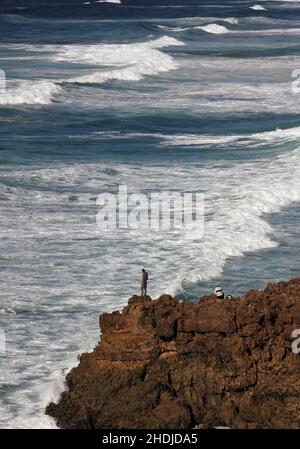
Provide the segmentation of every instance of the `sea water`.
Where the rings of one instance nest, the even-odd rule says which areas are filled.
[[[149,274],[149,292],[154,298],[166,291],[182,299],[197,300],[220,282],[226,293],[242,294],[250,288],[261,288],[270,280],[286,279],[299,274],[300,252],[299,244],[300,98],[294,72],[300,69],[300,2],[270,1],[126,0],[106,2],[10,0],[0,7],[0,68],[6,75],[6,90],[0,94],[0,238],[0,328],[5,337],[5,350],[0,351],[0,427],[38,428],[55,427],[54,422],[44,414],[44,407],[63,390],[65,373],[77,363],[77,354],[92,349],[99,339],[98,313],[123,308],[130,296],[139,292],[140,270],[144,266]],[[113,230],[104,232],[96,226],[97,196],[105,192],[116,193],[120,184],[137,193],[169,191],[205,193],[205,236],[188,237],[184,231]]]

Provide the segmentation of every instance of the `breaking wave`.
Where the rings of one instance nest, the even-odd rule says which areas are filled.
[[[94,3],[109,3],[118,4],[122,4],[121,0],[98,0],[93,2]]]
[[[230,31],[225,26],[220,24],[221,23],[205,23],[203,24],[194,26],[184,27],[173,27],[165,25],[158,25],[157,27],[162,30],[169,32],[179,32],[190,31],[200,29],[207,32],[214,34],[223,34]],[[219,22],[227,23],[231,25],[235,25],[239,24],[239,20],[237,18],[233,17],[227,17],[229,18],[221,19],[215,19]]]
[[[164,36],[158,39],[141,43],[129,44],[122,44],[66,45],[59,46],[53,45],[36,46],[16,45],[12,48],[27,50],[36,53],[43,58],[50,59],[55,62],[66,62],[99,65],[101,69],[87,75],[62,80],[33,82],[29,81],[13,82],[0,99],[0,105],[35,104],[43,105],[51,103],[53,96],[61,92],[63,84],[68,83],[103,83],[114,80],[123,81],[138,81],[148,76],[170,71],[177,68],[177,64],[171,56],[159,50],[165,47],[185,45],[180,41],[172,37]],[[109,71],[104,69],[110,67]]]
[[[256,4],[254,5],[249,7],[249,9],[251,9],[257,11],[266,11],[268,10],[264,7],[260,5]]]
[[[11,83],[15,86],[13,87],[9,85],[8,86],[5,92],[1,94],[0,99],[0,105],[15,105],[22,104],[33,105],[37,104],[44,105],[51,103],[53,96],[57,94],[61,91],[61,87],[56,83],[49,81],[39,81],[33,82],[27,81],[23,81],[19,83]]]
[[[207,25],[194,27],[194,29],[200,29],[208,33],[215,34],[223,34],[228,33],[231,31],[225,27],[225,26],[217,24],[209,24]]]
[[[246,147],[248,148],[252,146],[283,144],[300,139],[300,127],[293,127],[295,128],[281,129],[277,129],[272,131],[250,134],[229,135],[205,134],[200,135],[198,134],[187,134],[165,135],[159,135],[163,140],[162,145],[181,146],[195,146],[216,147],[233,146]]]

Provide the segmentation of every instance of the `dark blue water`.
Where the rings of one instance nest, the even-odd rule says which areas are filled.
[[[75,365],[78,352],[90,350],[98,339],[97,321],[99,312],[122,307],[130,296],[138,291],[140,268],[145,265],[150,275],[150,294],[154,297],[165,291],[195,300],[221,282],[227,292],[242,293],[251,288],[262,288],[268,281],[297,276],[300,261],[299,240],[300,109],[298,89],[292,74],[300,67],[300,6],[296,2],[260,1],[258,10],[251,1],[123,0],[121,4],[77,1],[15,1],[0,2],[0,68],[6,76],[6,89],[0,93],[0,195],[1,279],[0,326],[6,335],[8,351],[0,353],[0,427],[47,427],[55,425],[44,414],[44,407],[50,399],[56,398],[63,387],[63,370]],[[96,224],[97,196],[102,193],[116,193],[119,185],[126,185],[131,193],[172,192],[203,192],[205,196],[204,235],[189,236],[185,230],[101,230]]]

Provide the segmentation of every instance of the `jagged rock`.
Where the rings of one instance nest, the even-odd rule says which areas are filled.
[[[220,300],[214,297],[203,298],[198,304],[187,301],[179,302],[167,294],[155,300],[133,296],[122,312],[105,313],[100,316],[101,340],[92,353],[82,355],[78,366],[69,372],[66,379],[68,390],[63,393],[58,403],[49,403],[46,413],[55,418],[59,427],[66,428],[181,428],[223,426],[235,428],[300,428],[300,356],[292,352],[292,331],[300,327],[300,277],[287,282],[270,284],[262,291],[252,290],[242,297]]]

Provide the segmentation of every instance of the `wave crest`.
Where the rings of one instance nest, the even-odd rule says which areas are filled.
[[[12,84],[17,84],[13,87],[8,87],[6,91],[0,95],[0,105],[11,105],[26,104],[31,105],[38,104],[45,105],[51,102],[54,95],[59,93],[61,89],[59,85],[53,82],[49,81],[41,81],[33,82],[27,81],[23,81],[18,84],[14,83]]]
[[[129,44],[62,45],[44,45],[40,46],[26,45],[15,45],[11,48],[32,52],[38,53],[39,58],[49,59],[55,62],[66,62],[91,64],[102,67],[86,75],[73,78],[50,81],[31,81],[11,82],[10,86],[0,98],[0,105],[35,104],[45,105],[51,103],[53,96],[59,93],[65,83],[103,83],[114,80],[123,81],[139,81],[145,76],[155,75],[172,70],[177,68],[177,64],[171,56],[159,50],[169,46],[180,46],[185,44],[177,39],[167,36],[163,36],[160,38],[141,43]],[[109,70],[104,69],[109,66]]]
[[[68,82],[75,83],[104,83],[112,80],[125,81],[139,81],[145,76],[156,75],[160,73],[169,71],[177,68],[177,64],[171,56],[160,51],[161,48],[172,46],[180,46],[185,45],[180,41],[172,37],[164,36],[161,38],[144,43],[116,45],[99,45],[91,46],[84,51],[80,48],[74,48],[73,55],[69,48],[58,56],[62,59],[77,57],[82,59],[86,62],[97,63],[97,62],[103,65],[116,66],[112,69],[107,71],[103,70],[90,74],[68,80]]]
[[[214,24],[203,25],[205,26],[199,26],[195,27],[195,29],[199,29],[208,33],[215,34],[223,34],[228,33],[231,31],[225,27],[225,26],[213,23]]]

